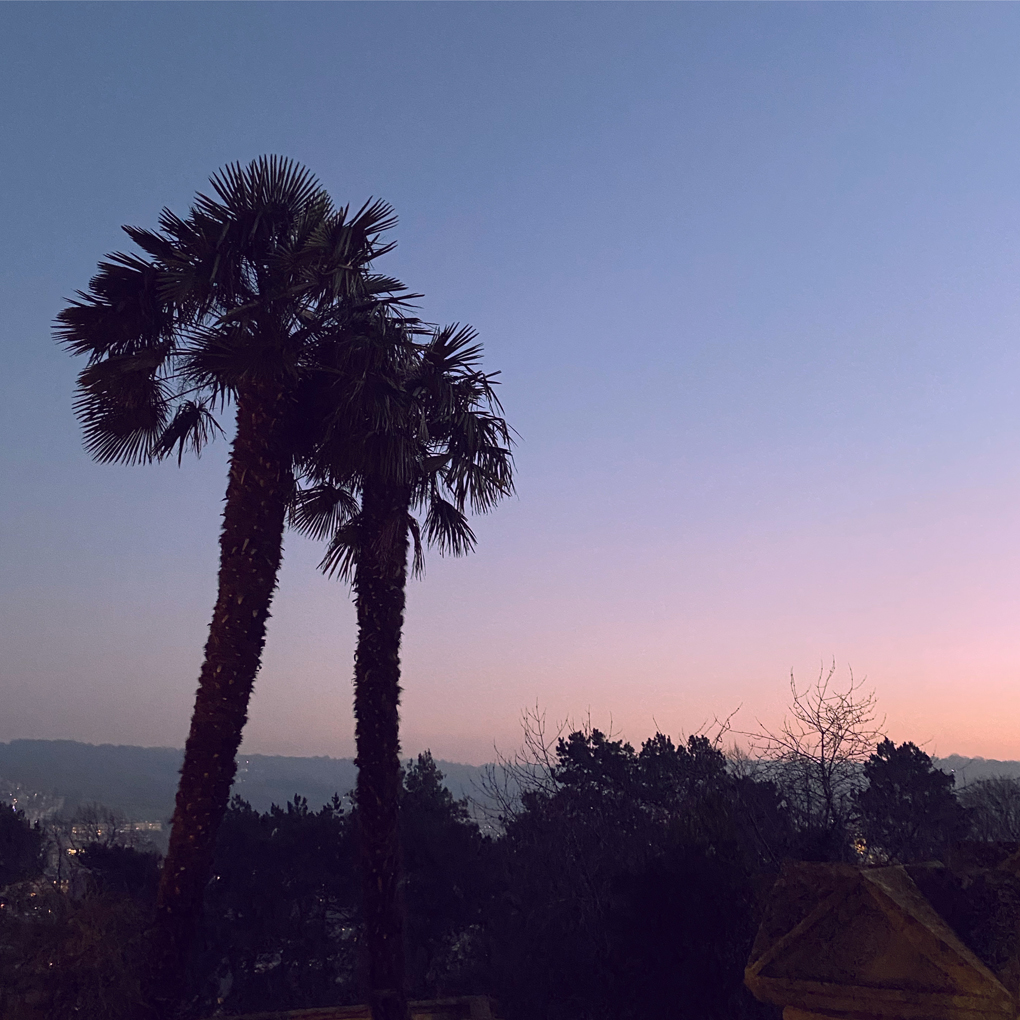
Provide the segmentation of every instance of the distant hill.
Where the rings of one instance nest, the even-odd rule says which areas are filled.
[[[935,763],[942,771],[955,774],[957,789],[982,779],[1001,776],[1020,778],[1020,761],[1003,761],[978,757],[966,757],[954,754],[944,758],[934,759]]]
[[[80,804],[94,801],[118,810],[133,821],[167,821],[172,813],[183,750],[106,744],[96,745],[67,740],[15,740],[0,744],[0,800],[17,793],[24,799],[69,813]],[[264,812],[273,802],[282,805],[299,793],[316,810],[336,793],[344,795],[355,786],[356,772],[353,760],[317,757],[241,755],[233,791]],[[477,796],[483,767],[436,761],[454,797]]]
[[[95,745],[69,740],[22,740],[0,743],[0,800],[17,795],[21,804],[36,806],[36,813],[55,808],[70,814],[80,803],[97,802],[118,810],[134,821],[167,821],[172,813],[183,750],[171,748],[152,748],[124,745]],[[357,777],[353,760],[327,757],[304,757],[241,755],[233,791],[264,812],[274,803],[282,805],[300,793],[314,810],[330,800],[335,792],[342,796],[353,789]],[[1020,778],[1020,763],[950,755],[935,762],[943,771],[955,773],[957,788],[990,776],[1006,775]],[[438,761],[447,786],[457,799],[466,796],[485,802],[479,788],[485,767]]]

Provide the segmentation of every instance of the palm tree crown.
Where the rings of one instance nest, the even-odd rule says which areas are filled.
[[[57,335],[73,354],[89,357],[79,377],[75,409],[82,423],[86,449],[99,462],[136,463],[190,450],[198,452],[220,428],[212,414],[246,387],[273,384],[293,389],[303,375],[314,370],[327,339],[335,353],[337,331],[366,308],[407,300],[400,282],[370,272],[372,261],[392,248],[379,237],[396,223],[391,207],[382,201],[368,202],[352,215],[347,207],[337,208],[307,169],[277,157],[263,157],[247,167],[232,165],[210,178],[215,197],[199,195],[186,218],[164,208],[157,232],[134,227],[123,228],[145,255],[115,253],[102,262],[88,289],[58,315]]]
[[[158,231],[124,228],[144,255],[116,253],[101,264],[88,289],[58,315],[58,336],[73,353],[89,358],[79,377],[76,405],[87,449],[98,461],[136,463],[201,449],[221,428],[214,414],[233,402],[236,422],[220,541],[218,588],[177,795],[169,848],[161,876],[147,978],[149,1002],[157,1012],[171,1013],[209,872],[216,833],[225,811],[251,691],[260,664],[270,606],[279,570],[286,510],[294,495],[294,468],[322,428],[313,416],[327,412],[335,430],[357,417],[345,406],[326,407],[323,396],[355,407],[364,386],[357,376],[373,341],[388,342],[395,338],[365,332],[363,321],[409,298],[400,282],[372,273],[371,262],[390,248],[379,236],[394,224],[391,208],[383,202],[369,202],[352,215],[347,207],[337,208],[307,170],[289,161],[268,156],[244,168],[232,165],[211,179],[214,196],[199,195],[184,219],[164,209]]]
[[[376,363],[361,370],[365,389],[359,402],[329,400],[336,413],[319,418],[327,425],[310,455],[305,456],[300,466],[306,485],[297,492],[290,514],[291,525],[314,539],[331,539],[320,567],[329,575],[353,582],[362,544],[368,540],[357,497],[369,485],[397,488],[406,494],[408,512],[404,519],[391,521],[392,528],[406,524],[414,545],[413,573],[424,571],[424,546],[433,546],[442,554],[465,555],[477,544],[466,512],[486,513],[513,491],[512,437],[495,390],[497,373],[484,373],[480,368],[482,349],[472,328],[453,325],[432,330],[424,342],[413,337],[424,332],[419,322],[386,315],[366,324],[366,331],[383,330],[392,339],[372,345]],[[357,426],[349,419],[352,412],[360,417]]]
[[[359,414],[358,442],[336,440],[353,432],[347,419],[338,431],[328,415],[321,418],[326,427],[302,467],[311,485],[299,493],[292,510],[292,524],[314,537],[333,537],[321,567],[353,582],[358,618],[358,638],[354,672],[360,852],[368,966],[368,995],[374,1020],[408,1020],[404,963],[404,923],[401,909],[398,816],[401,777],[399,752],[400,649],[410,537],[414,546],[414,569],[421,571],[423,543],[457,555],[468,552],[476,542],[465,510],[485,511],[513,490],[510,434],[495,394],[494,377],[479,370],[481,351],[470,328],[435,329],[427,342],[381,342],[372,349],[380,353],[372,372],[365,372],[365,401],[343,403],[344,415]],[[367,331],[422,336],[422,325],[383,314],[364,324]]]

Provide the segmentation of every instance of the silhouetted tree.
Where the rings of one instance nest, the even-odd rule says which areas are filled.
[[[100,462],[141,462],[201,448],[220,430],[212,412],[229,400],[237,406],[221,541],[218,593],[201,672],[157,906],[152,979],[170,997],[198,914],[212,859],[216,831],[225,811],[250,693],[260,662],[269,608],[279,569],[285,510],[294,490],[293,466],[303,427],[300,388],[319,371],[336,375],[339,340],[353,317],[403,291],[399,282],[371,274],[371,261],[388,249],[378,237],[395,223],[390,206],[376,201],[352,215],[335,206],[307,169],[271,156],[244,167],[231,165],[211,179],[214,197],[199,195],[184,219],[164,209],[158,231],[124,228],[143,255],[114,254],[101,264],[88,289],[58,315],[58,335],[72,353],[89,358],[79,378],[75,409],[83,425],[86,449]]]
[[[962,788],[958,795],[960,801],[969,814],[972,834],[975,839],[990,842],[1020,842],[1020,780],[1009,776],[997,776],[979,780]]]
[[[203,931],[192,977],[191,1013],[209,1016],[219,1008],[234,1012],[343,1005],[363,1000],[359,988],[365,943],[357,842],[359,814],[355,800],[347,811],[339,798],[313,812],[302,798],[260,814],[235,796],[226,815],[218,837],[213,876],[206,894]],[[404,769],[400,818],[405,867],[404,893],[409,915],[407,934],[410,988],[418,998],[479,991],[475,932],[484,919],[494,880],[490,841],[483,838],[463,803],[456,801],[442,783],[442,774],[426,752]]]
[[[45,863],[46,847],[45,833],[39,823],[30,823],[23,812],[9,804],[0,802],[0,890],[11,884],[40,876]]]
[[[757,900],[761,892],[752,862],[740,842],[730,813],[717,814],[707,805],[688,819],[693,824],[675,832],[662,851],[641,867],[614,878],[612,908],[608,917],[610,983],[608,1016],[638,1019],[653,1016],[731,1020],[770,1016],[773,1011],[752,999],[743,986],[743,972],[758,923]]]
[[[494,377],[480,371],[481,349],[471,328],[437,328],[426,342],[414,345],[384,341],[376,349],[387,353],[363,377],[373,396],[364,400],[365,418],[360,429],[327,430],[304,471],[312,485],[297,499],[294,526],[312,535],[322,534],[324,520],[338,524],[322,568],[352,582],[357,606],[358,634],[354,673],[357,762],[357,798],[369,971],[369,999],[375,1020],[407,1020],[404,927],[399,895],[400,867],[399,814],[400,784],[399,734],[400,652],[410,540],[415,542],[415,567],[420,569],[423,543],[457,556],[469,552],[476,542],[465,511],[486,512],[513,490],[509,428],[500,416]],[[371,323],[383,336],[408,334],[408,324],[379,316]],[[346,439],[352,431],[364,437],[359,446]],[[360,492],[360,507],[353,502],[354,491]]]
[[[132,846],[96,842],[87,843],[78,850],[75,859],[76,866],[84,869],[88,872],[94,886],[98,891],[128,897],[141,905],[149,906],[154,903],[158,886],[161,860],[159,854],[152,850],[140,849]]]
[[[898,746],[884,738],[863,768],[868,785],[857,797],[858,822],[870,853],[901,863],[939,858],[947,845],[965,836],[968,829],[967,813],[953,793],[954,777],[937,769],[928,755],[909,741]]]
[[[404,876],[404,898],[407,908],[408,984],[411,995],[419,999],[485,992],[484,977],[479,974],[478,941],[498,886],[492,841],[482,835],[464,800],[459,802],[443,784],[443,774],[427,751],[406,766],[400,810],[400,823]]]
[[[80,813],[86,822],[73,834],[67,820],[46,827],[21,825],[28,838],[22,837],[22,879],[39,878],[42,867],[41,851],[53,851],[41,880],[11,884],[0,897],[0,1016],[30,1020],[125,1020],[138,1014],[141,1004],[140,984],[142,936],[158,879],[158,857],[115,842],[112,829],[90,826],[87,820],[113,814],[92,804]],[[89,841],[100,835],[102,842]]]
[[[762,785],[761,804],[748,794],[755,780],[731,775],[725,758],[710,740],[697,735],[678,745],[661,733],[644,742],[640,751],[593,728],[559,738],[549,759],[548,776],[525,789],[519,807],[506,815],[506,834],[497,844],[506,890],[493,904],[484,934],[489,983],[510,1018],[631,1017],[668,1014],[683,1017],[772,1016],[742,988],[743,965],[755,932],[759,873],[771,865],[769,850],[747,821],[746,803],[763,826],[769,814],[761,809],[771,799],[771,814],[782,816],[773,787]]]
[[[787,717],[776,732],[763,727],[750,736],[753,757],[758,759],[757,775],[774,783],[784,797],[799,833],[793,855],[804,860],[856,860],[850,827],[858,793],[864,784],[862,767],[880,737],[884,719],[878,723],[876,697],[851,675],[843,686],[835,682],[836,663],[821,671],[816,682],[805,690],[799,690],[792,674],[790,679],[791,701]]]
[[[199,1013],[212,1013],[219,1005],[237,1013],[349,1003],[355,994],[355,962],[360,937],[355,849],[350,817],[338,797],[315,812],[298,796],[283,808],[276,806],[261,814],[235,795],[219,832],[212,876],[206,895],[202,938],[193,976],[195,1003]]]
[[[146,914],[131,897],[92,890],[81,896],[72,896],[47,881],[27,892],[24,887],[10,887],[18,892],[5,900],[0,916],[0,1016],[28,1020],[130,1020],[138,1016],[142,1004],[139,981],[141,940]]]

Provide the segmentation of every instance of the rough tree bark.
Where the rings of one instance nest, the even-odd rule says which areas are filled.
[[[149,1002],[160,1015],[172,1010],[202,907],[204,890],[209,878],[216,836],[225,813],[236,768],[236,758],[251,692],[261,659],[269,610],[280,566],[286,506],[293,492],[292,458],[285,439],[291,399],[280,384],[251,384],[239,388],[237,403],[237,431],[232,447],[220,546],[218,593],[206,647],[173,817],[171,836],[159,887],[147,980]]]
[[[408,543],[408,490],[368,480],[362,498],[362,538],[354,581],[359,632],[355,664],[356,749],[358,772],[356,797],[359,821],[364,916],[368,956],[369,1001],[374,1020],[409,1020],[405,983],[404,918],[400,887],[401,869],[398,815],[401,784],[398,707],[400,694],[399,650],[405,603]]]

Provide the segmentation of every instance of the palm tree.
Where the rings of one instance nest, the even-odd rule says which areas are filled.
[[[358,620],[358,638],[354,673],[358,807],[364,915],[369,963],[369,999],[374,1020],[408,1020],[404,966],[404,926],[399,891],[400,875],[398,809],[401,781],[399,732],[400,648],[410,543],[414,543],[413,572],[422,572],[422,542],[458,556],[469,552],[476,542],[464,511],[486,512],[513,490],[511,440],[494,388],[494,377],[480,372],[481,349],[471,328],[450,327],[435,331],[425,344],[378,343],[373,349],[379,353],[374,371],[363,376],[374,392],[362,405],[362,443],[336,442],[336,435],[350,435],[350,424],[335,434],[327,434],[304,467],[310,486],[299,493],[291,516],[294,527],[316,538],[334,533],[322,565],[325,572],[353,582]],[[379,316],[374,326],[386,332],[418,331],[417,325]],[[352,495],[360,491],[360,506]]]
[[[216,833],[225,811],[253,683],[260,664],[270,604],[277,581],[287,506],[295,494],[294,459],[310,426],[299,394],[315,374],[328,373],[334,398],[350,398],[357,384],[341,385],[344,338],[369,310],[402,301],[403,285],[371,272],[372,261],[392,247],[379,239],[396,222],[388,204],[372,201],[354,213],[335,207],[309,171],[288,160],[265,156],[244,168],[233,164],[211,178],[214,196],[199,195],[184,219],[164,209],[156,232],[126,226],[124,230],[143,253],[108,255],[89,286],[58,315],[58,337],[74,354],[87,356],[75,405],[89,453],[100,462],[139,463],[200,449],[221,430],[214,413],[232,403],[236,420],[220,543],[218,591],[202,667],[156,908],[149,979],[152,996],[166,1007],[187,954],[208,877]]]

